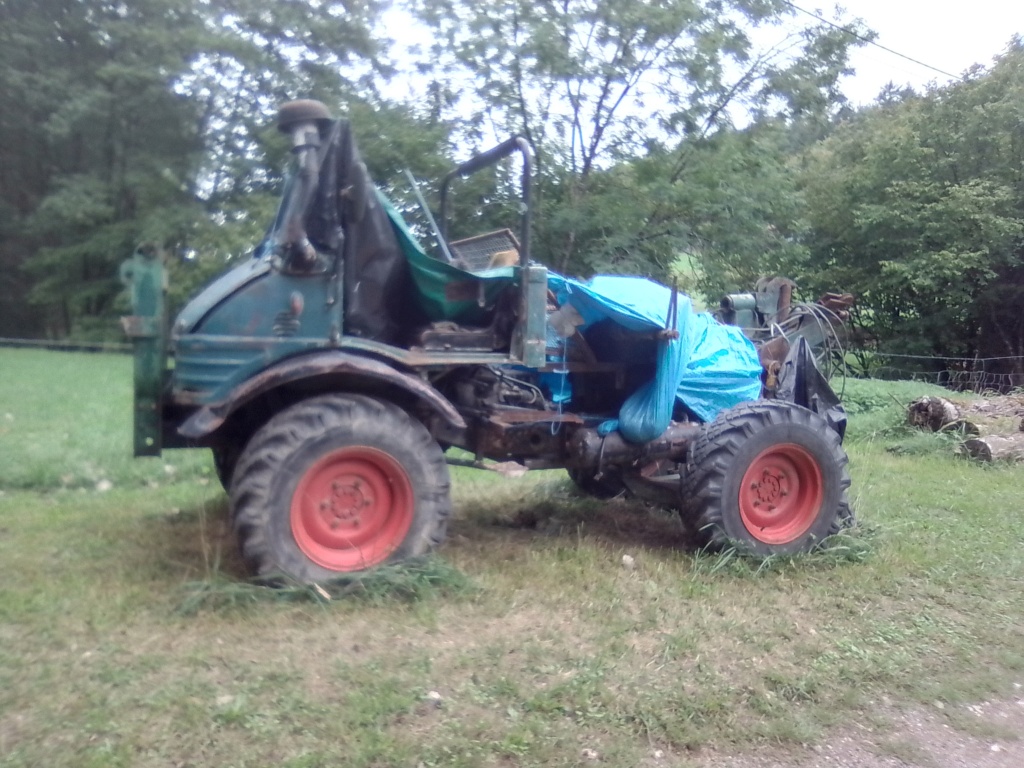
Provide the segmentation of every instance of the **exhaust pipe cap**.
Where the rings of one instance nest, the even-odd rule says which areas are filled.
[[[333,120],[329,111],[322,102],[309,99],[289,101],[281,106],[278,111],[277,127],[282,133],[290,134],[297,125],[308,123],[316,123],[321,130]]]

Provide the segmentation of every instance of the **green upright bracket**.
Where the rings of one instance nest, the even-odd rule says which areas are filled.
[[[531,264],[522,270],[520,321],[513,346],[513,353],[527,368],[542,368],[546,361],[546,350],[547,268],[541,265]]]
[[[160,456],[162,448],[162,404],[166,357],[167,332],[165,314],[166,274],[158,251],[154,248],[140,246],[131,258],[122,263],[120,271],[121,280],[130,290],[133,315],[121,318],[122,325],[134,348],[134,456]]]

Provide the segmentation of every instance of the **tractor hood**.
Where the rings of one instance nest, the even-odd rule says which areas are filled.
[[[245,286],[259,279],[271,271],[270,257],[252,258],[227,272],[210,284],[184,307],[177,317],[172,330],[174,337],[195,332],[203,320],[222,302],[238,292]]]

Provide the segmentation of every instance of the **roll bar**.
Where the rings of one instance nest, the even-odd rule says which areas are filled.
[[[533,153],[526,137],[514,136],[497,146],[471,158],[454,169],[443,178],[440,189],[440,227],[442,236],[446,241],[447,221],[448,184],[457,177],[463,178],[492,165],[517,151],[522,154],[523,164],[521,185],[522,191],[522,211],[520,227],[520,266],[525,267],[529,264],[531,218],[530,195]]]

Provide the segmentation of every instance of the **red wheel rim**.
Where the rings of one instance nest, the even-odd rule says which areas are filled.
[[[404,540],[411,526],[414,512],[414,495],[408,475],[399,463],[387,453],[373,448],[360,446],[339,449],[324,456],[309,468],[299,481],[292,499],[290,514],[291,529],[296,542],[303,553],[317,564],[330,570],[345,572],[361,570],[383,562]]]
[[[813,456],[804,448],[795,444],[780,444],[767,449],[756,456],[744,474],[741,483],[739,497],[740,516],[747,531],[759,542],[775,545],[790,543],[800,538],[809,530],[818,516],[823,502],[824,492],[821,470]]]

